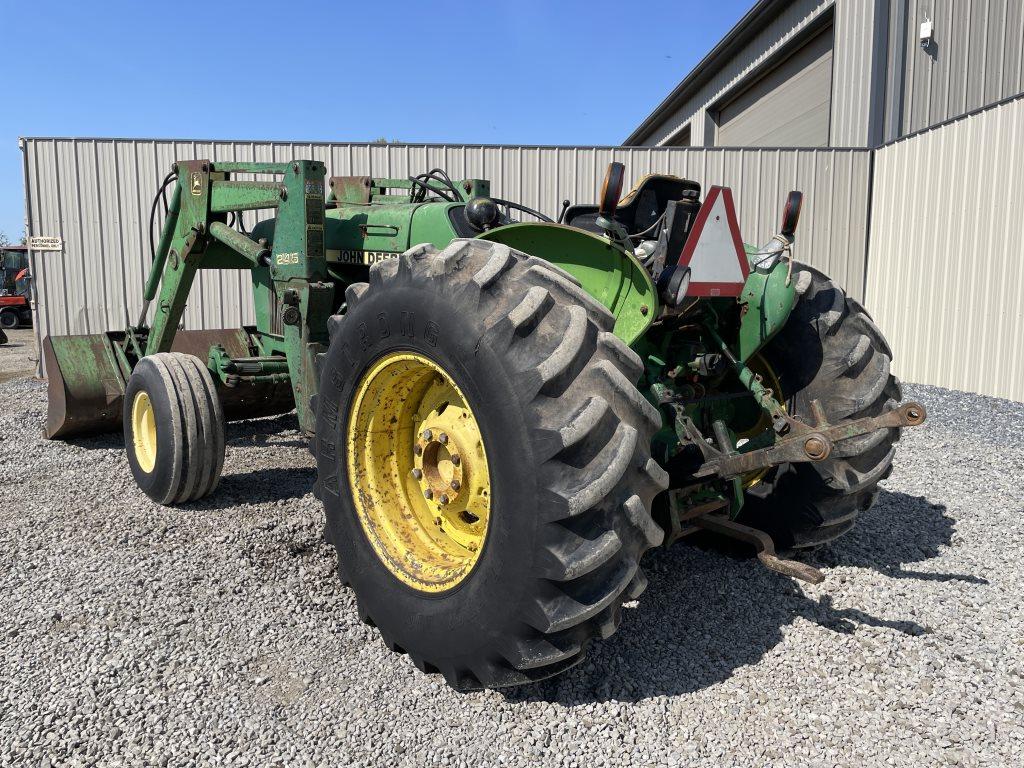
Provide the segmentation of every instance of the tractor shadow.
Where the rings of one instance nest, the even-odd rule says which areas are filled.
[[[70,446],[90,451],[95,450],[124,450],[124,440],[120,431],[87,436],[76,435],[66,438],[59,438],[55,443],[63,442]]]
[[[852,633],[861,625],[880,627],[916,637],[932,630],[909,620],[882,619],[856,608],[836,608],[827,592],[819,597],[808,596],[792,580],[763,568],[748,549],[744,554],[731,540],[715,542],[709,539],[698,546],[681,545],[651,553],[643,562],[650,584],[635,609],[625,609],[622,626],[610,640],[594,645],[584,663],[553,679],[507,691],[507,700],[557,702],[567,706],[613,700],[631,703],[659,695],[678,695],[697,691],[728,679],[738,667],[755,664],[783,639],[783,628],[800,617],[835,632]],[[951,542],[955,522],[942,506],[921,498],[882,490],[877,504],[861,517],[853,532],[806,560],[824,568],[844,565],[871,569],[894,578],[915,578],[988,584],[986,580],[970,575],[922,573],[904,566],[934,558]]]
[[[233,422],[226,424],[226,442],[228,463],[214,493],[205,498],[181,506],[193,510],[223,510],[242,504],[272,503],[300,498],[312,492],[316,477],[316,469],[308,452],[309,440],[299,431],[296,414],[292,412],[280,416]],[[259,469],[237,472],[230,467],[232,455],[242,452],[260,452],[269,448],[303,449],[302,459],[310,459],[310,466],[269,466]],[[120,432],[90,436],[74,436],[66,441],[69,445],[88,450],[115,450],[123,454],[125,440]],[[253,463],[267,463],[265,457]],[[125,459],[125,472],[129,467]]]
[[[293,411],[286,414],[243,421],[234,421],[226,423],[226,443],[228,450],[235,448],[247,448],[267,446],[308,448],[309,440],[299,430],[297,415]],[[87,450],[95,450],[124,449],[124,441],[120,426],[114,431],[93,435],[73,435],[62,442]]]
[[[311,466],[273,466],[242,472],[234,472],[227,466],[214,494],[189,505],[198,510],[226,509],[240,504],[272,503],[300,498],[312,492],[316,477],[316,467]],[[298,429],[298,422],[295,412],[279,416],[228,423],[226,436],[228,455],[242,451],[259,452],[269,448],[308,449],[309,441]],[[303,457],[312,460],[306,452]]]
[[[269,468],[223,475],[214,493],[207,497],[188,504],[188,508],[196,510],[223,510],[243,505],[254,505],[298,499],[312,493],[316,477],[316,467],[287,467]]]
[[[271,445],[277,447],[293,447],[308,448],[310,440],[300,432],[296,413],[292,411],[282,415],[251,420],[228,422],[226,435],[228,447],[247,447]]]

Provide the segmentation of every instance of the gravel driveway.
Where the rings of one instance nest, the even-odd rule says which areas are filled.
[[[650,587],[611,640],[598,646],[585,664],[550,682],[510,691],[459,695],[386,650],[374,631],[358,622],[352,594],[335,581],[333,552],[321,541],[322,512],[311,494],[313,463],[291,417],[231,425],[224,481],[212,499],[176,509],[156,507],[133,486],[118,436],[51,444],[37,438],[46,406],[43,385],[20,379],[0,385],[0,552],[0,765],[56,765],[550,765],[1018,765],[1024,750],[1024,534],[1022,530],[1024,405],[924,387],[906,388],[931,409],[928,425],[905,433],[892,478],[853,533],[811,559],[827,573],[822,586],[799,585],[723,548],[676,547],[647,556]]]
[[[33,328],[19,328],[5,331],[9,342],[0,344],[0,384],[13,379],[34,375],[37,359],[34,332]]]

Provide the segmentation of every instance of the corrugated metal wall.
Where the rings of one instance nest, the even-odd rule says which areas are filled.
[[[1024,401],[1024,308],[1024,260],[1020,243],[1024,242],[1024,173],[1024,99],[1019,99],[882,148],[876,151],[867,288],[868,306],[894,346],[896,372],[904,379]]]
[[[1018,348],[1024,335],[1024,312],[1017,303],[1024,292],[1024,261],[1019,254],[1024,228],[1019,211],[1024,189],[1024,102],[1022,98],[875,150],[832,150],[783,150],[383,145],[63,139],[25,139],[24,144],[30,234],[63,236],[65,253],[34,253],[39,304],[37,327],[40,333],[85,333],[124,326],[125,314],[136,315],[148,261],[148,212],[154,188],[175,158],[283,160],[306,156],[325,161],[331,173],[403,176],[433,166],[446,166],[455,177],[490,177],[496,193],[552,213],[563,199],[592,200],[608,161],[626,162],[630,180],[648,172],[666,172],[735,188],[745,239],[761,242],[775,229],[784,193],[796,187],[808,195],[796,255],[834,276],[867,305],[893,345],[897,373],[905,379],[1024,400],[1024,357]],[[185,315],[188,328],[232,326],[253,321],[247,273],[210,272],[203,274]]]
[[[830,146],[874,146],[881,142],[881,101],[884,97],[889,0],[837,0],[835,6],[833,64],[830,140]]]
[[[759,32],[757,36],[719,70],[689,101],[663,120],[654,132],[642,143],[652,146],[672,142],[672,138],[688,123],[691,128],[691,143],[695,146],[713,145],[714,136],[707,110],[721,101],[727,92],[803,32],[826,13],[830,13],[835,0],[795,0],[791,4]],[[858,71],[855,79],[842,78],[842,82],[858,82],[864,73]],[[853,56],[850,61],[850,66],[859,66],[860,58]],[[833,145],[842,146],[841,142],[832,141]]]
[[[896,135],[906,135],[1024,92],[1024,3],[1019,0],[794,0],[682,106],[664,117],[643,144],[672,143],[672,138],[688,123],[692,145],[714,144],[710,113],[736,86],[744,87],[752,72],[826,13],[834,13],[834,35],[831,146],[876,146],[883,140],[884,98],[886,87],[900,89],[889,106]],[[919,42],[920,24],[927,19],[934,23],[934,42],[923,49]],[[901,41],[897,25],[889,28],[890,18],[904,20]]]
[[[761,243],[776,230],[784,197],[790,189],[802,189],[807,197],[796,254],[836,277],[860,297],[864,282],[863,257],[866,247],[869,152],[860,150],[726,150],[631,148],[456,146],[176,141],[31,138],[24,140],[29,235],[55,235],[64,238],[65,252],[34,254],[38,305],[38,329],[41,334],[90,333],[125,327],[126,315],[135,321],[149,262],[148,216],[154,190],[176,159],[284,161],[302,157],[325,161],[330,174],[402,177],[436,167],[446,168],[454,178],[479,177],[492,179],[494,195],[518,201],[550,214],[557,213],[562,199],[593,201],[608,162],[619,160],[627,166],[627,182],[650,172],[672,173],[708,184],[725,184],[734,188],[744,238]],[[204,271],[195,285],[184,319],[186,329],[228,327],[254,322],[248,272]]]
[[[1019,0],[908,0],[903,118],[903,133],[907,134],[1022,92],[1024,84],[1024,4]],[[927,19],[934,21],[934,44],[925,50],[919,44],[920,24]]]

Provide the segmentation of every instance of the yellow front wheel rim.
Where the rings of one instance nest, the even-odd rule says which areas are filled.
[[[132,406],[132,427],[133,447],[136,460],[143,472],[148,473],[152,472],[155,466],[157,451],[157,439],[155,419],[155,413],[150,399],[146,391],[141,391],[136,394]]]
[[[441,592],[456,586],[469,575],[481,555],[489,526],[491,499],[490,476],[480,427],[460,388],[436,362],[410,351],[387,354],[371,366],[358,383],[348,416],[347,459],[350,491],[363,530],[380,560],[397,579],[420,592]]]

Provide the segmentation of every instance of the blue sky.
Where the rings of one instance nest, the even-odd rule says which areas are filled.
[[[23,231],[24,211],[19,136],[88,136],[371,141],[379,137],[401,141],[548,144],[619,144],[748,9],[754,0],[689,0],[633,2],[519,0],[515,3],[430,1],[350,2],[191,2],[49,2],[45,0],[0,0],[0,88],[0,229],[13,239]]]

